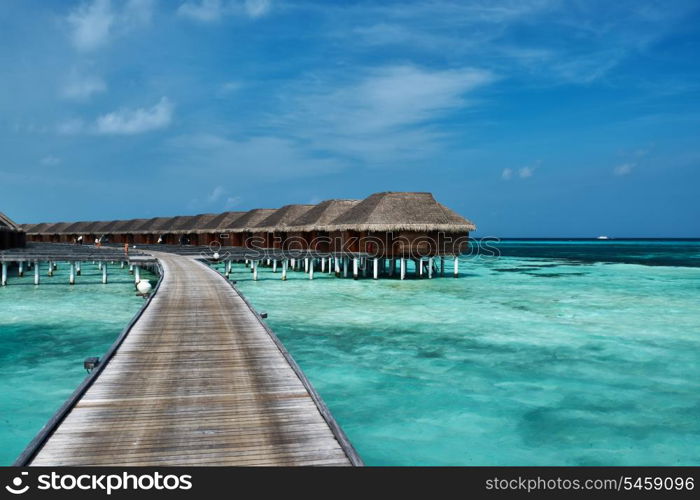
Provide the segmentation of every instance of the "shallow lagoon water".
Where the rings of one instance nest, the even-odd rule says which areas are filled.
[[[620,252],[614,252],[616,262],[598,261],[557,242],[565,258],[544,241],[544,254],[533,250],[532,243],[503,243],[508,257],[463,259],[460,265],[461,277],[402,281],[335,279],[317,271],[312,282],[301,272],[290,273],[288,282],[262,267],[259,281],[253,282],[247,269],[236,266],[233,279],[258,309],[269,312],[268,321],[311,380],[368,465],[700,465],[700,292],[699,243],[684,243],[680,251],[643,241],[629,247],[637,253],[688,264],[684,266],[644,265],[620,262]],[[678,251],[686,252],[686,259],[677,258]]]
[[[135,295],[133,276],[117,265],[109,266],[109,284],[101,284],[101,273],[93,263],[85,263],[75,286],[68,285],[68,265],[61,262],[53,278],[46,275],[46,263],[42,267],[40,287],[33,284],[33,269],[22,278],[16,277],[15,269],[11,270],[9,287],[0,287],[0,432],[0,465],[10,465],[35,435],[86,376],[82,361],[89,356],[102,356],[143,303],[143,299]],[[142,273],[142,277],[154,278],[149,273]]]

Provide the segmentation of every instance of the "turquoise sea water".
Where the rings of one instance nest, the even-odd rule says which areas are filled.
[[[462,258],[460,279],[352,281],[324,276],[317,270],[312,282],[302,272],[291,273],[287,283],[263,267],[258,282],[251,281],[249,270],[237,265],[233,273],[240,289],[258,309],[269,312],[268,322],[296,358],[367,464],[566,465],[700,465],[700,266],[700,242],[504,242],[496,245],[505,256],[494,258]]]
[[[23,278],[16,277],[15,269],[11,271],[9,287],[0,287],[0,405],[0,465],[10,465],[34,436],[86,376],[82,361],[89,356],[102,356],[143,303],[143,299],[135,295],[132,275],[115,265],[109,266],[109,284],[103,285],[96,265],[84,263],[76,285],[68,286],[68,264],[60,263],[54,277],[48,277],[46,264],[42,265],[40,287],[33,286],[33,271],[26,273]],[[153,276],[142,273],[142,277]]]

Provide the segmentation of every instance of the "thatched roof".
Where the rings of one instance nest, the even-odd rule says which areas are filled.
[[[227,228],[228,231],[233,232],[243,232],[252,231],[257,224],[276,211],[276,209],[253,209],[245,213],[230,224]]]
[[[231,227],[234,223],[246,213],[242,211],[229,211],[213,216],[208,221],[198,221],[196,229],[199,231],[213,231],[227,229]]]
[[[22,229],[13,221],[7,216],[0,211],[0,229],[7,231],[22,231]]]
[[[53,225],[55,225],[52,223],[40,223],[36,224],[30,224],[26,226],[24,230],[28,233],[31,234],[41,234],[41,233],[44,229]]]
[[[299,217],[290,223],[289,231],[307,231],[322,230],[321,228],[329,224],[338,217],[359,203],[361,200],[341,199],[330,199],[322,202],[314,206]]]
[[[371,195],[335,219],[324,230],[333,230],[377,231],[381,232],[392,231],[431,231],[468,232],[477,229],[473,223],[438,203],[430,193],[406,192],[385,192]]]
[[[76,234],[86,232],[86,228],[95,223],[88,221],[79,221],[81,222],[76,222],[66,227],[63,232],[68,234],[74,233]]]
[[[51,224],[47,225],[44,229],[37,234],[54,234],[61,233],[68,227],[73,223],[67,222],[61,222],[59,223]]]
[[[156,217],[148,219],[142,224],[134,229],[134,232],[145,233],[159,232],[167,229],[169,224],[173,217]]]
[[[292,204],[284,206],[274,212],[254,226],[251,230],[262,232],[284,231],[290,226],[293,221],[302,216],[312,209],[315,205]]]

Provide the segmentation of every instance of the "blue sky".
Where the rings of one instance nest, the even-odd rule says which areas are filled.
[[[696,1],[567,2],[554,0],[375,2],[251,0],[114,0],[64,1],[4,0],[0,6],[0,209],[19,222],[109,219],[202,213],[314,202],[329,198],[360,198],[377,191],[430,191],[442,202],[478,223],[478,236],[700,236],[700,64],[700,4]]]

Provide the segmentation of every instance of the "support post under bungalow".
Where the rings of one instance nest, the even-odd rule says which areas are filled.
[[[358,269],[359,259],[356,257],[354,257],[353,260],[353,279],[358,279]]]
[[[287,277],[288,262],[285,258],[282,262],[282,274],[281,279],[286,281]]]
[[[416,261],[416,267],[417,273],[422,279],[423,275],[423,262],[422,258]]]
[[[129,266],[129,273],[132,274],[134,273],[134,266],[135,265],[131,264]]]
[[[0,279],[0,286],[6,286],[7,284],[7,273],[8,267],[7,262],[2,261],[2,273]]]
[[[53,268],[53,263],[52,261],[48,261],[48,267],[47,276],[53,276],[54,266]]]
[[[75,278],[76,274],[75,267],[75,263],[71,261],[70,265],[69,274],[69,284],[74,286],[75,282]]]
[[[325,272],[326,259],[327,258],[323,257],[321,259],[321,271],[322,273]]]
[[[314,272],[314,258],[310,259],[308,270],[309,278],[311,280],[313,280]]]
[[[400,279],[403,280],[405,279],[406,271],[406,259],[402,257],[400,259]]]
[[[34,266],[34,284],[39,286],[40,282],[40,268],[39,261],[35,261]]]
[[[103,284],[107,284],[108,280],[107,266],[107,262],[104,262],[102,268],[102,282]]]
[[[395,270],[395,259],[391,258],[390,260],[389,258],[389,271],[388,273],[390,277],[393,277]]]
[[[295,270],[296,259],[295,258],[291,258],[290,262],[291,270]]]
[[[445,265],[445,260],[444,256],[441,256],[440,259],[440,274],[443,278],[444,277]]]
[[[24,275],[24,262],[22,261],[21,260],[18,264],[18,275],[19,277],[23,277]]]
[[[334,260],[335,272],[336,276],[340,276],[340,262],[339,257],[336,256]]]
[[[272,272],[275,273],[277,272],[278,259],[274,259],[272,262]]]
[[[79,276],[81,275],[81,263],[82,262],[78,261],[74,264],[76,264],[76,275]],[[122,263],[122,267],[124,267],[123,265],[123,261]]]
[[[333,258],[329,256],[328,259],[328,274],[330,275],[333,271],[332,267],[333,259]]]
[[[347,257],[343,257],[342,259],[343,263],[343,277],[346,278],[347,278],[348,274],[348,259]]]
[[[378,279],[379,271],[379,259],[375,257],[373,260],[373,279],[377,280]]]
[[[428,278],[431,279],[432,279],[433,271],[433,259],[431,256],[428,260]]]
[[[259,261],[255,260],[256,261],[252,261],[253,271],[253,280],[256,281],[258,280],[258,267]]]
[[[459,259],[457,255],[455,255],[454,258],[454,277],[457,278],[458,278],[459,274]]]
[[[134,265],[133,270],[134,268],[134,280],[137,285],[140,280],[140,268],[138,265]]]
[[[309,259],[307,256],[304,260],[304,272],[307,273],[309,272]]]

